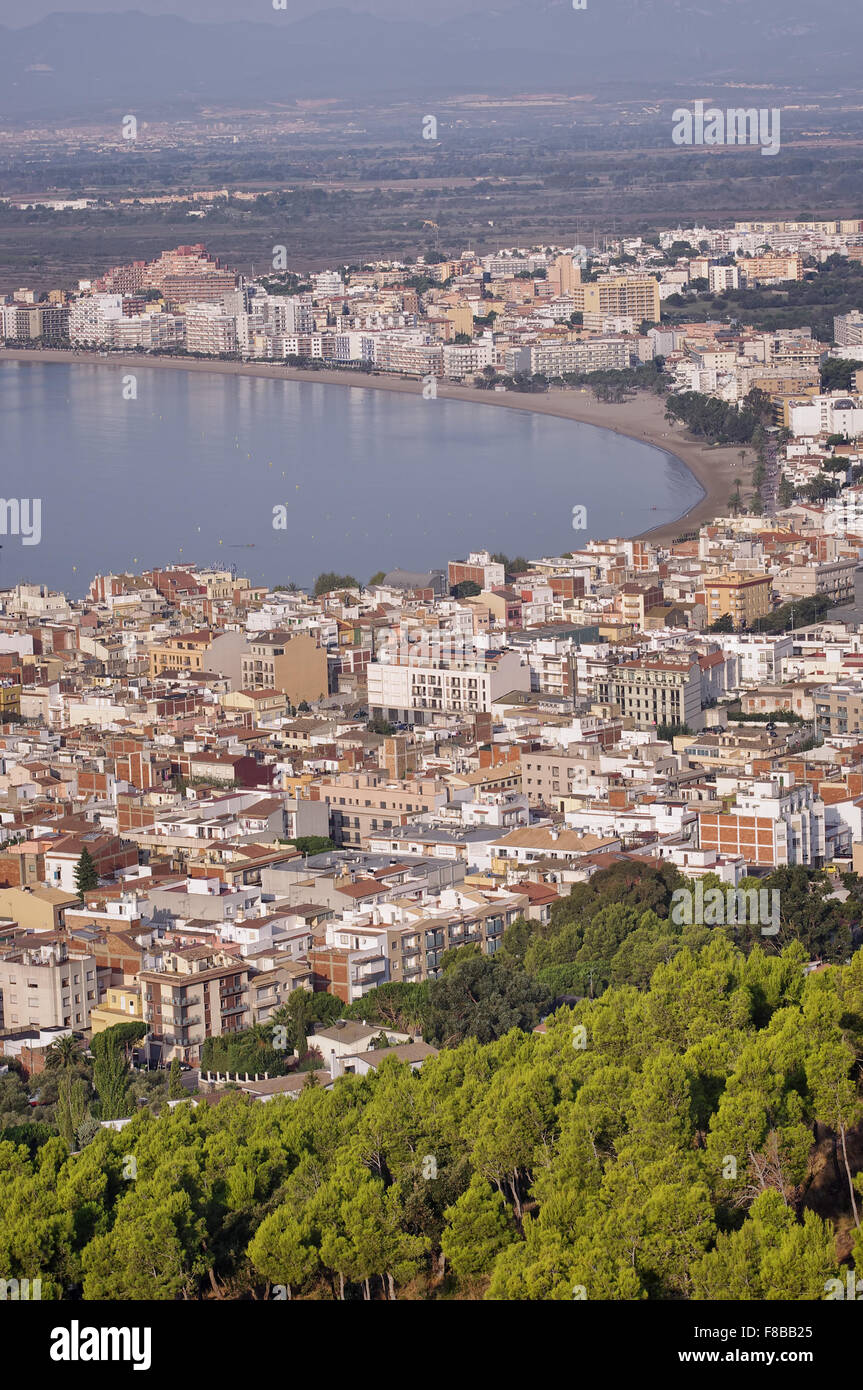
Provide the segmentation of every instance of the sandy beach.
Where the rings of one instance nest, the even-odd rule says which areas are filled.
[[[726,512],[728,500],[739,476],[742,485],[748,484],[753,461],[750,455],[741,467],[739,448],[711,448],[690,435],[678,425],[667,423],[662,399],[642,392],[622,405],[610,405],[597,401],[587,389],[551,390],[546,394],[526,395],[481,390],[438,381],[437,397],[509,409],[527,410],[605,428],[656,447],[678,458],[693,473],[705,494],[685,515],[640,534],[666,542]],[[130,353],[102,355],[97,352],[74,352],[62,350],[0,348],[0,360],[79,363],[125,368],[235,374],[417,394],[422,388],[419,381],[336,370],[303,370],[257,362],[229,362],[161,357]]]

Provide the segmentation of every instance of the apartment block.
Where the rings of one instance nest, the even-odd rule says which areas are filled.
[[[339,774],[320,781],[320,795],[330,806],[330,833],[336,844],[344,846],[366,846],[370,834],[408,824],[419,817],[432,815],[447,803],[447,786],[434,778],[412,778],[396,782],[383,773],[364,772]]]
[[[490,337],[475,343],[465,344],[445,344],[442,350],[443,372],[446,377],[456,379],[475,376],[482,372],[484,368],[493,365],[493,343]]]
[[[527,905],[527,900],[520,896],[507,894],[484,905],[453,911],[444,910],[431,913],[400,933],[397,945],[390,958],[390,978],[396,981],[413,982],[436,978],[440,973],[441,959],[445,951],[465,945],[477,945],[482,954],[493,955],[500,949],[506,927],[516,920]]]
[[[660,321],[660,290],[658,280],[651,276],[620,275],[604,277],[598,281],[575,285],[572,290],[575,311],[586,313],[619,316],[632,316],[639,324],[643,319],[656,324]]]
[[[123,296],[119,294],[106,294],[91,295],[79,298],[70,306],[69,321],[69,337],[73,344],[84,346],[99,346],[109,342],[111,333],[110,324],[123,316]]]
[[[598,752],[591,758],[568,754],[562,749],[549,752],[535,751],[524,753],[521,763],[522,777],[522,788],[531,805],[554,805],[562,797],[584,788],[587,783],[598,778],[600,774]]]
[[[714,639],[726,653],[736,657],[738,665],[738,679],[741,684],[758,684],[780,682],[784,677],[786,663],[793,653],[793,639],[785,634],[776,635],[753,633],[739,634],[716,634]]]
[[[489,551],[471,552],[466,561],[448,561],[447,577],[450,588],[468,581],[476,583],[482,590],[488,590],[505,585],[505,569],[503,565],[492,560]]]
[[[625,622],[631,622],[635,630],[644,630],[648,612],[663,602],[663,590],[660,584],[628,582],[621,586],[618,596],[621,616]]]
[[[845,315],[834,316],[834,340],[837,346],[842,347],[863,345],[863,313],[857,309]]]
[[[741,281],[744,286],[765,283],[772,281],[803,281],[803,257],[799,253],[791,255],[765,255],[746,258],[738,258],[737,263]]]
[[[631,351],[626,339],[618,338],[590,338],[569,342],[542,342],[530,347],[511,349],[506,353],[506,366],[512,373],[527,371],[551,378],[570,373],[585,373],[594,371],[625,368],[630,365]]]
[[[221,266],[219,260],[208,254],[204,244],[183,245],[165,252],[146,266],[143,276],[144,286],[159,289],[170,307],[192,301],[219,303],[224,295],[233,291],[237,282],[235,273]]]
[[[702,727],[701,670],[698,659],[687,654],[679,656],[646,657],[619,664],[597,682],[597,698],[600,703],[611,703],[617,707],[622,717],[632,719],[636,728],[650,729],[661,724],[685,724],[694,730]]]
[[[816,726],[823,735],[845,735],[863,733],[863,682],[843,682],[818,688],[814,692]]]
[[[205,1038],[240,1031],[249,1025],[249,966],[228,951],[208,946],[196,946],[164,952],[162,970],[142,970],[138,976],[143,998],[143,1015],[151,1032],[150,1053],[167,1061],[176,1058],[190,1062],[198,1061]]]
[[[13,303],[0,305],[0,337],[12,341],[29,341],[41,339],[46,343],[67,341],[69,333],[69,311],[67,307],[42,304]]]
[[[238,351],[237,316],[226,314],[219,303],[192,302],[185,304],[183,310],[186,328],[186,350],[192,354],[197,353],[211,355],[232,354]]]
[[[486,901],[480,894],[449,891],[439,906],[417,914],[409,924],[380,922],[375,916],[350,918],[327,925],[327,943],[313,947],[309,954],[318,987],[325,987],[349,1004],[382,983],[389,981],[415,983],[439,977],[443,954],[464,945],[476,946],[484,955],[494,955],[501,946],[505,929],[524,913],[528,903],[527,897],[516,892],[501,893]]]
[[[317,700],[328,693],[328,666],[326,653],[312,636],[276,630],[257,634],[249,639],[249,653],[241,656],[242,689],[250,691],[267,690],[279,690],[295,705],[304,700],[309,702]]]
[[[66,941],[53,937],[36,945],[37,937],[29,935],[0,954],[0,1025],[4,1028],[33,1027],[64,1027],[82,1030],[89,1027],[91,1011],[98,1003],[97,965],[95,954],[70,954]]]
[[[708,624],[722,617],[731,616],[735,630],[751,627],[752,623],[771,612],[772,576],[730,572],[704,578],[704,588],[697,592],[694,599],[706,607]]]
[[[720,294],[728,290],[737,290],[739,286],[739,272],[737,266],[709,265],[708,272],[709,289],[711,294]]]
[[[847,558],[816,564],[792,566],[780,573],[775,582],[777,596],[784,601],[799,598],[822,596],[828,597],[832,603],[840,604],[853,601],[855,594],[855,574],[858,567],[857,558]]]
[[[857,396],[840,395],[821,395],[797,402],[790,401],[787,408],[788,423],[794,437],[817,438],[821,435],[840,434],[851,440],[863,433],[863,397]]]
[[[381,334],[374,339],[374,365],[381,370],[417,376],[429,375],[439,377],[444,375],[443,349],[441,344],[413,341],[397,334],[389,335]]]
[[[205,667],[205,655],[212,638],[208,630],[180,634],[164,639],[149,649],[149,670],[151,679],[163,674],[183,671],[203,671]]]
[[[726,812],[698,811],[699,843],[702,850],[713,850],[722,856],[742,855],[747,864],[772,868],[800,866],[815,868],[823,867],[825,859],[825,806],[809,785],[795,783],[791,772],[768,781],[754,783],[749,791],[738,793],[736,804]]]
[[[514,652],[489,651],[446,661],[431,661],[421,656],[415,660],[407,654],[392,662],[371,662],[368,667],[368,700],[371,713],[394,723],[429,724],[439,715],[490,713],[495,699],[518,687],[525,675],[522,658]]]

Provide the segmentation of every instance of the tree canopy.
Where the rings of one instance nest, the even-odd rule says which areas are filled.
[[[758,942],[747,953],[715,930],[639,964],[645,984],[611,983],[600,997],[558,1008],[538,1033],[531,1022],[539,1003],[510,967],[511,985],[501,989],[499,961],[465,959],[434,983],[457,1013],[469,993],[477,997],[479,1021],[417,1073],[385,1052],[376,1071],[259,1104],[234,1091],[212,1106],[189,1102],[155,1116],[143,1107],[120,1132],[102,1130],[76,1155],[56,1135],[28,1145],[7,1130],[0,1144],[0,1263],[9,1277],[43,1279],[43,1298],[154,1299],[267,1296],[358,1299],[462,1297],[525,1301],[570,1300],[580,1288],[590,1300],[816,1299],[863,1254],[859,1227],[863,952],[819,974],[805,974],[806,949],[796,940],[771,953]],[[665,908],[673,880],[661,868],[636,885],[638,907],[613,901],[611,883],[583,885],[583,911],[568,914],[593,959],[612,959]],[[510,1011],[519,1019],[489,1042],[477,1035],[506,1025]],[[635,929],[620,914],[642,912]],[[434,1029],[441,999],[429,1002]]]

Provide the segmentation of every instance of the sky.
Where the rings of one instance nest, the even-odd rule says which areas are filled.
[[[511,0],[457,0],[287,0],[286,10],[274,14],[272,0],[0,0],[0,23],[16,28],[31,24],[50,14],[59,12],[94,13],[137,11],[149,14],[171,14],[192,20],[213,22],[243,20],[257,22],[278,22],[280,18],[297,19],[322,11],[344,8],[389,17],[428,19],[431,12],[443,18],[465,11],[508,7]]]

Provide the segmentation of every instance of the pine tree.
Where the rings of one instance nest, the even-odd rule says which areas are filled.
[[[132,1108],[128,1093],[128,1065],[122,1041],[112,1034],[111,1028],[93,1037],[91,1046],[94,1056],[94,1072],[93,1081],[100,1103],[100,1115],[103,1120],[125,1118],[130,1114]]]
[[[58,1129],[70,1152],[75,1148],[78,1132],[87,1116],[87,1087],[84,1080],[75,1076],[74,1072],[67,1068],[63,1073],[59,1084],[56,1114]]]
[[[98,871],[94,860],[88,849],[84,848],[75,869],[75,882],[79,897],[83,901],[85,893],[98,887]]]
[[[175,1057],[171,1063],[169,1075],[169,1100],[183,1099],[186,1094],[182,1081],[179,1060]]]
[[[463,1192],[454,1205],[447,1208],[443,1214],[447,1223],[441,1238],[441,1249],[459,1282],[466,1282],[490,1272],[499,1253],[513,1240],[505,1200],[484,1178],[475,1174],[468,1188]]]

